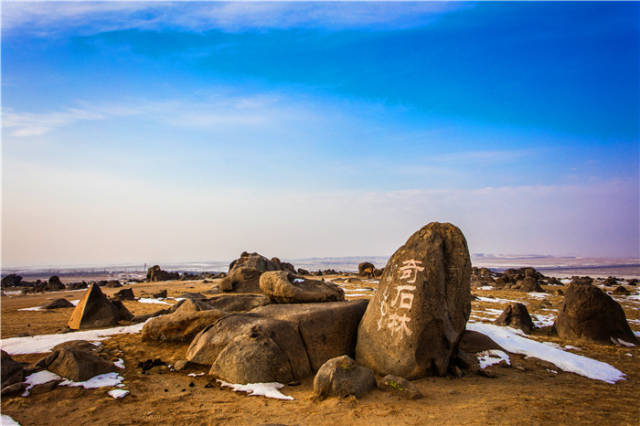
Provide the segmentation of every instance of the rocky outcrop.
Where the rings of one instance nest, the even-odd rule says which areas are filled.
[[[470,280],[471,287],[493,286],[495,283],[492,272],[488,268],[484,268],[472,267],[471,279]]]
[[[507,306],[499,317],[495,320],[495,324],[519,329],[529,335],[535,328],[532,320],[525,305],[521,303],[512,303]]]
[[[176,306],[175,313],[186,313],[204,311],[213,309],[213,307],[204,300],[194,299],[187,299],[179,302]]]
[[[342,355],[354,356],[358,326],[368,304],[368,300],[356,300],[358,301],[299,304],[272,304],[255,309],[251,312],[262,316],[280,320],[284,320],[295,324],[303,340],[312,369],[316,371],[329,359]]]
[[[191,362],[211,366],[209,374],[228,382],[234,383],[287,382],[304,378],[311,373],[309,362],[302,340],[296,326],[287,321],[276,320],[252,314],[227,314],[203,330],[194,338],[187,351],[186,359]]]
[[[328,282],[316,280],[312,280],[297,276],[291,273],[283,271],[270,271],[262,274],[259,281],[260,285],[260,290],[273,301],[280,303],[306,303],[336,301],[340,301],[344,300],[344,292],[338,285]]]
[[[613,290],[612,294],[617,295],[629,295],[630,293],[625,287],[620,285]]]
[[[533,268],[529,267],[524,268],[514,269],[506,269],[503,274],[496,278],[494,283],[495,287],[499,288],[515,290],[527,292],[545,292],[541,285],[546,280],[544,276]]]
[[[359,398],[377,386],[373,372],[368,368],[356,364],[347,354],[339,357],[333,358],[324,363],[315,375],[313,383],[313,390],[314,394],[321,398],[332,396],[344,397],[352,395]]]
[[[173,342],[189,342],[201,331],[214,322],[225,315],[225,312],[215,309],[192,312],[175,312],[171,314],[158,316],[148,321],[144,326],[142,330],[142,339],[148,341]]]
[[[235,260],[230,263],[229,268],[228,275],[231,275],[233,271],[239,268],[244,267],[257,270],[260,273],[268,271],[278,270],[278,266],[266,257],[254,252],[255,253],[249,253],[245,251],[241,254],[239,258]]]
[[[170,272],[162,270],[159,265],[154,265],[148,269],[147,276],[147,281],[152,282],[174,280],[180,279],[180,274],[176,272]]]
[[[461,231],[451,224],[433,222],[414,233],[404,245],[396,251],[387,264],[375,296],[369,304],[359,327],[356,351],[356,361],[382,375],[391,374],[411,379],[428,375],[446,375],[451,358],[455,353],[458,342],[464,331],[471,309],[470,282],[471,264],[466,241]]]
[[[620,344],[619,340],[628,343],[638,344],[638,342],[627,322],[624,311],[618,303],[600,289],[590,284],[578,284],[572,283],[566,290],[562,307],[555,322],[554,326],[559,336],[563,338],[585,339],[602,343],[609,343]]]
[[[69,329],[78,329],[102,327],[116,325],[119,320],[130,320],[133,316],[121,302],[111,301],[103,294],[97,285],[92,284],[74,310],[68,322]]]

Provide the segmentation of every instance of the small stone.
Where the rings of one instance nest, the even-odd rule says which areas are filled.
[[[388,375],[382,378],[378,384],[379,389],[395,394],[405,399],[410,399],[412,400],[424,397],[414,384],[402,377],[392,375]]]

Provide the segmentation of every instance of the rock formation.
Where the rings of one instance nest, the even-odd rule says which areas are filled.
[[[410,379],[428,375],[445,375],[451,358],[455,353],[458,342],[464,331],[471,309],[470,282],[471,264],[466,241],[461,231],[451,224],[434,222],[427,225],[412,235],[406,243],[394,253],[387,264],[375,296],[369,304],[359,327],[356,351],[356,359],[359,363],[372,369],[381,375],[392,374]]]
[[[328,282],[317,280],[312,280],[297,276],[289,272],[283,271],[270,271],[262,274],[259,280],[260,290],[268,297],[272,300],[278,303],[306,303],[336,301],[340,301],[344,300],[344,292],[338,285]]]

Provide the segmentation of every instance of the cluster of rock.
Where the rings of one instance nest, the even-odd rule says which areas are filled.
[[[97,347],[91,343],[81,340],[76,340],[63,343],[52,348],[52,352],[31,365],[25,365],[14,360],[6,352],[2,351],[1,367],[2,371],[2,396],[9,396],[23,393],[27,386],[24,381],[26,376],[42,370],[47,370],[63,378],[78,382],[87,380],[97,375],[117,371],[115,364],[102,358],[96,353]],[[40,383],[29,389],[29,393],[39,393],[53,390],[63,379],[53,379],[45,383]]]
[[[227,274],[223,273],[207,272],[198,273],[182,272],[184,273],[176,272],[171,272],[163,270],[159,265],[155,265],[147,269],[146,281],[151,282],[178,280],[184,281],[189,280],[198,280],[222,278]]]
[[[527,267],[528,268],[512,269],[508,269],[503,272],[502,275],[496,278],[494,286],[501,289],[508,289],[529,292],[544,292],[540,284],[543,282],[544,276],[533,268]]]

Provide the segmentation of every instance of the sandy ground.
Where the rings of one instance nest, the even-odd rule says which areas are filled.
[[[139,334],[117,335],[103,342],[102,355],[112,359],[123,357],[126,368],[122,374],[130,394],[117,401],[106,394],[108,388],[90,390],[62,387],[43,394],[2,399],[2,411],[24,425],[65,424],[189,424],[200,425],[233,423],[238,424],[456,424],[640,424],[640,349],[592,344],[580,341],[565,341],[542,334],[531,337],[537,340],[573,345],[580,348],[573,352],[611,364],[626,374],[627,379],[616,384],[608,384],[558,370],[555,366],[536,359],[511,354],[512,367],[492,366],[487,369],[497,377],[489,378],[472,375],[461,378],[439,377],[425,378],[414,382],[424,395],[421,400],[410,401],[376,390],[361,398],[334,398],[318,401],[312,396],[312,377],[297,386],[284,386],[282,392],[293,397],[295,401],[282,401],[246,395],[219,388],[208,375],[189,377],[188,373],[207,373],[207,368],[192,368],[179,372],[171,372],[165,367],[155,367],[144,375],[137,367],[138,362],[151,358],[160,358],[168,363],[184,358],[187,346],[142,342]],[[81,299],[82,290],[21,296],[2,296],[2,338],[31,334],[55,333],[63,330],[73,309],[61,309],[51,312],[17,310],[21,308],[37,306],[50,299],[64,297],[70,300]],[[533,315],[554,315],[562,303],[562,296],[549,295],[542,299],[515,291],[474,290],[477,296],[495,297],[496,301],[473,301],[472,319],[485,321],[496,318],[505,305],[496,299],[522,300]],[[167,288],[169,296],[177,296],[185,291],[200,292],[210,289],[211,283],[185,281],[132,285],[137,297]],[[617,298],[622,305],[633,330],[640,331],[640,301]],[[376,282],[356,280],[343,284],[349,294],[371,294]],[[135,314],[152,312],[167,306],[127,301],[126,305]],[[34,362],[41,354],[15,356],[17,360]],[[119,289],[104,289],[105,293],[112,294]],[[344,278],[332,277],[337,282],[343,282]]]

